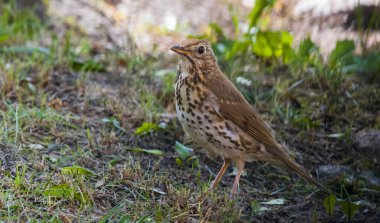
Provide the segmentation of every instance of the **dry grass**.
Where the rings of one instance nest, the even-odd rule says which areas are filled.
[[[9,32],[6,40],[0,43],[0,52],[12,51],[0,54],[0,221],[9,222],[249,222],[269,222],[280,221],[295,222],[331,222],[344,221],[344,215],[340,208],[332,217],[327,215],[322,203],[325,194],[300,180],[279,172],[262,163],[247,164],[247,175],[241,180],[241,193],[238,199],[231,201],[228,197],[233,178],[233,169],[229,170],[230,174],[224,177],[218,189],[206,196],[207,187],[221,164],[220,160],[211,160],[198,150],[179,163],[180,156],[174,149],[175,141],[183,141],[183,134],[173,115],[173,92],[172,87],[175,76],[175,58],[168,58],[161,54],[145,56],[115,52],[92,53],[86,37],[72,34],[69,28],[62,40],[53,34],[59,27],[49,28],[38,22],[20,29],[16,33]],[[352,132],[369,126],[380,128],[380,124],[372,122],[376,115],[376,102],[380,102],[380,93],[376,86],[365,84],[353,76],[344,78],[336,89],[329,88],[334,81],[325,76],[306,72],[293,77],[290,68],[269,67],[254,58],[244,58],[244,63],[256,64],[260,68],[244,77],[254,80],[252,86],[237,85],[249,100],[254,103],[267,120],[271,120],[279,136],[295,151],[296,160],[311,170],[320,165],[333,163],[351,165],[360,169],[379,170],[378,165],[353,149],[350,141]],[[339,191],[344,185],[353,201],[361,200],[378,205],[379,195],[378,190],[357,177],[351,183],[343,176],[325,182],[332,190]],[[379,219],[378,209],[365,205],[355,217],[355,221],[375,221]],[[33,21],[39,21],[32,13],[22,14],[6,4],[13,16]],[[21,19],[6,19],[0,14],[1,25],[20,27]],[[140,134],[134,132],[144,123],[152,123],[153,127]],[[262,203],[276,199],[284,199],[284,203],[273,205]],[[342,137],[329,139],[326,135],[334,133],[344,133]],[[296,87],[292,86],[298,78],[303,78],[303,83]],[[327,109],[328,113],[317,110],[322,105]],[[243,63],[238,58],[230,64]],[[25,42],[33,43],[38,49],[31,47]],[[6,7],[0,5],[0,10],[4,11]]]

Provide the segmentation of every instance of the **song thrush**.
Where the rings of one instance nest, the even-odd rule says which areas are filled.
[[[179,55],[179,63],[175,87],[175,95],[176,109],[179,120],[184,130],[194,141],[205,149],[209,153],[220,156],[224,159],[224,163],[209,189],[211,190],[215,188],[231,162],[235,160],[238,170],[231,192],[232,197],[237,194],[238,184],[246,161],[262,160],[276,166],[283,167],[294,171],[306,180],[325,190],[327,189],[317,181],[290,158],[285,148],[275,141],[269,128],[260,117],[253,107],[249,104],[236,88],[221,71],[218,65],[210,44],[206,41],[202,40],[190,40],[178,45],[172,46],[170,49]]]

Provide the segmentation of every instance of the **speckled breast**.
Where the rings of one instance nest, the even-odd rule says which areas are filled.
[[[196,143],[207,151],[212,156],[218,155],[227,158],[234,158],[241,157],[246,155],[246,151],[242,145],[241,137],[238,130],[230,121],[223,119],[220,115],[216,113],[209,101],[210,94],[209,90],[205,87],[200,78],[195,75],[191,75],[187,73],[180,73],[179,71],[175,86],[176,109],[178,118],[184,130]]]

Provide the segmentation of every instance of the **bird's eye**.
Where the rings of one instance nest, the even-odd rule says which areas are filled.
[[[199,54],[203,54],[205,51],[205,47],[203,46],[199,46],[201,47],[198,47],[197,51]]]

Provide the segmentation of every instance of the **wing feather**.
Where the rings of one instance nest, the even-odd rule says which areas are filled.
[[[222,116],[227,119],[231,121],[253,137],[258,141],[264,144],[278,146],[269,128],[261,118],[254,108],[249,104],[233,84],[222,74],[219,78],[220,83],[216,84],[212,84],[209,80],[206,84],[216,98],[218,102],[218,107],[217,112]]]

